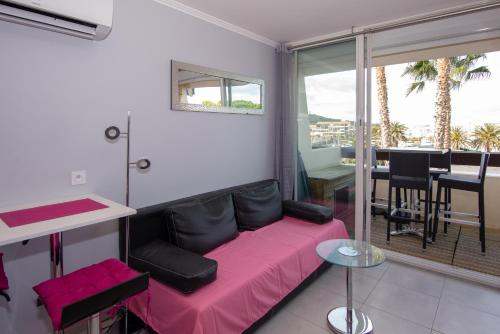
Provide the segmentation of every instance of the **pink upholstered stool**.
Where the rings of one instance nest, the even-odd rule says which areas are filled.
[[[147,289],[149,281],[149,273],[140,274],[129,268],[126,264],[114,259],[109,259],[104,261],[78,270],[59,278],[48,280],[39,284],[33,288],[39,296],[51,319],[54,331],[61,332],[66,328],[77,322],[91,317],[96,318],[100,312],[120,303],[126,303],[125,300]],[[96,331],[95,325],[91,327]]]
[[[7,301],[11,301],[9,295],[3,290],[7,290],[9,287],[9,285],[7,277],[4,270],[3,259],[3,253],[0,253],[0,295],[4,297]]]

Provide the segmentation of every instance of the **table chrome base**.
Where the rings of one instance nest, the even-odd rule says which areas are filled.
[[[408,235],[414,235],[423,238],[424,234],[423,229],[419,228],[416,227],[416,224],[405,224],[401,230],[399,230],[391,231],[391,236]],[[432,239],[431,237],[427,237],[427,241],[428,243],[432,243]]]
[[[372,322],[369,317],[360,311],[355,309],[352,310],[352,324],[351,328],[348,328],[347,315],[347,307],[340,307],[332,310],[328,313],[327,318],[327,322],[330,329],[333,333],[340,334],[369,334],[373,333],[373,327]]]
[[[417,228],[415,224],[407,224],[400,230],[392,231],[391,234],[392,236],[405,235],[407,234],[414,235],[421,237],[423,237],[423,229]]]

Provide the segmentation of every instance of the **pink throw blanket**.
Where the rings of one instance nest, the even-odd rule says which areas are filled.
[[[129,308],[159,334],[220,334],[241,333],[264,315],[274,306],[320,266],[323,262],[316,253],[315,248],[322,241],[332,239],[344,239],[349,237],[342,221],[335,220],[322,226],[289,217],[253,232],[244,232],[237,238],[206,254],[207,257],[218,261],[218,276],[216,281],[189,295],[185,295],[172,288],[150,279],[150,305],[146,296],[140,296],[129,303]]]

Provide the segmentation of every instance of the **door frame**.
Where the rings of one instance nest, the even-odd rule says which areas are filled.
[[[371,48],[371,36],[368,34],[356,35],[356,139],[355,194],[355,240],[370,242],[370,235],[371,231],[370,227],[371,221],[370,213],[371,203],[371,162],[372,158],[371,143],[371,68],[372,61]]]

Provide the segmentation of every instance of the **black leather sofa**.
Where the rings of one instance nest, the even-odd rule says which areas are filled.
[[[292,201],[282,201],[278,182],[271,179],[215,191],[139,209],[137,214],[130,218],[130,238],[129,265],[138,271],[150,273],[152,278],[188,294],[217,279],[217,262],[211,259],[205,258],[203,254],[238,236],[239,232],[245,230],[254,230],[281,219],[285,214],[321,225],[332,220],[332,211],[328,208],[312,204]],[[120,226],[120,249],[123,260],[125,252],[125,232],[123,222]]]

